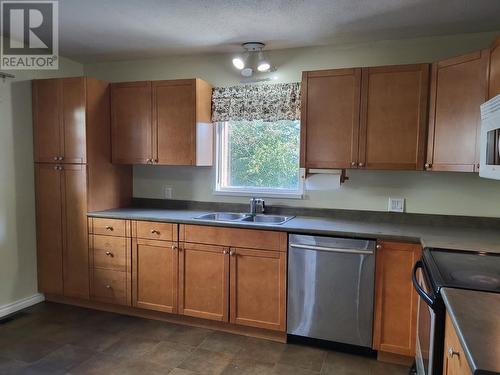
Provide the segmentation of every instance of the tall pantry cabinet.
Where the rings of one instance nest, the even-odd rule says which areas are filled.
[[[82,77],[72,78],[33,80],[33,109],[37,242],[38,276],[39,290],[44,293],[79,298],[89,298],[89,278],[87,224],[86,212],[123,206],[129,202],[132,194],[132,172],[130,166],[116,166],[111,164],[111,146],[109,84],[92,78]]]

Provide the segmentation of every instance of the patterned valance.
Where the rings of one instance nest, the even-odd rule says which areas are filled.
[[[246,85],[223,88],[216,88],[213,90],[212,103],[212,118],[213,122],[252,120],[277,121],[280,120],[296,120],[300,119],[300,83],[291,83],[289,84],[276,84]]]

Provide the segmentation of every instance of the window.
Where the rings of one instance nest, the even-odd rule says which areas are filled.
[[[300,131],[300,121],[294,120],[286,120],[270,122],[256,120],[252,121],[231,121],[217,123],[217,174],[216,192],[238,195],[250,195],[302,197],[303,185],[299,167]]]

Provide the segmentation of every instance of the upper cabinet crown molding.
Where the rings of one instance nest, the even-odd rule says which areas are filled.
[[[111,95],[112,146],[114,163],[131,164],[186,165],[209,166],[213,164],[213,133],[211,123],[211,101],[212,87],[207,83],[199,79],[184,79],[156,81],[116,83],[112,84]]]
[[[471,172],[478,171],[479,155],[479,136],[481,121],[480,106],[487,99],[487,86],[489,55],[489,50],[483,50],[433,63],[432,70],[431,89],[429,119],[429,128],[426,169],[436,171],[448,171]]]

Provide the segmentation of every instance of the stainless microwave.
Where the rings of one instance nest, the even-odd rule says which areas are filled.
[[[480,167],[479,174],[481,177],[500,180],[500,95],[498,95],[481,105],[481,125],[480,148]]]

